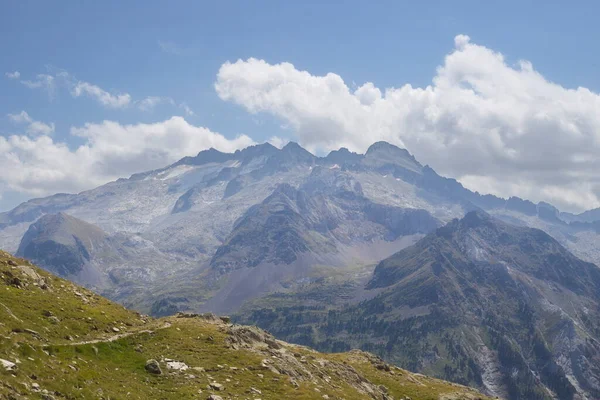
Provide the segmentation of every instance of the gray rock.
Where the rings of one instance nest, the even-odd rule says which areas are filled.
[[[162,369],[161,371],[160,365],[157,360],[151,359],[146,362],[145,367],[146,371],[153,374],[160,375],[162,374]]]
[[[0,359],[0,366],[2,366],[5,370],[12,371],[12,370],[16,369],[16,364],[10,361],[4,359]]]

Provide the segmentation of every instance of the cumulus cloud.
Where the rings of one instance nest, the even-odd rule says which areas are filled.
[[[5,73],[5,76],[9,79],[19,79],[20,77],[20,73],[19,71],[15,71],[13,72],[9,72]]]
[[[600,163],[600,96],[586,88],[569,89],[548,80],[527,61],[520,61],[514,65],[506,61],[503,54],[473,43],[467,35],[457,35],[454,41],[454,47],[438,68],[431,85],[423,88],[406,85],[381,89],[369,82],[353,90],[335,72],[320,76],[299,70],[289,63],[271,64],[255,58],[222,64],[214,87],[221,99],[239,104],[251,113],[265,112],[278,117],[284,126],[292,130],[302,144],[312,150],[330,150],[343,146],[355,151],[363,151],[376,140],[385,140],[407,148],[422,162],[430,165],[440,173],[457,178],[469,188],[504,196],[517,195],[534,200],[546,200],[566,209],[574,210],[600,206],[600,177],[597,173]]]
[[[123,108],[128,106],[131,102],[131,96],[127,93],[121,93],[111,94],[98,86],[84,81],[79,81],[73,88],[71,92],[74,97],[78,97],[85,94],[93,98],[104,106],[112,108]]]
[[[26,133],[30,135],[50,135],[55,131],[55,127],[54,123],[47,124],[40,121],[36,121],[31,118],[27,112],[22,111],[18,114],[8,114],[9,119],[13,122],[19,124],[27,123]]]
[[[0,136],[0,164],[4,166],[0,171],[0,186],[13,191],[39,196],[52,194],[58,192],[76,192],[94,187],[120,177],[165,166],[183,157],[211,147],[224,151],[231,152],[254,143],[251,139],[243,135],[231,140],[206,128],[192,125],[180,117],[174,117],[164,121],[151,124],[122,125],[116,122],[107,121],[97,124],[88,123],[83,126],[72,128],[70,134],[83,140],[84,144],[72,150],[66,143],[57,141],[46,135],[31,137],[24,135],[14,135],[7,138]]]

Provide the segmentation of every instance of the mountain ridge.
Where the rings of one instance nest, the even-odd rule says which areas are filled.
[[[590,399],[600,397],[600,368],[594,367],[600,363],[600,269],[595,265],[578,259],[542,230],[506,224],[480,211],[472,211],[429,234],[414,245],[404,249],[378,264],[366,286],[367,292],[373,292],[366,300],[350,303],[311,304],[293,298],[273,295],[273,306],[264,298],[258,308],[247,308],[236,317],[241,321],[255,321],[260,326],[290,341],[312,346],[323,351],[343,351],[349,347],[357,347],[377,354],[408,369],[479,387],[491,395],[512,399]],[[310,292],[309,286],[298,294],[298,299]],[[321,291],[338,291],[332,286]]]

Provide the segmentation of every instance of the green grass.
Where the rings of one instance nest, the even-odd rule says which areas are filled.
[[[302,366],[312,375],[311,379],[297,378],[298,387],[293,385],[290,376],[261,368],[262,359],[272,359],[273,349],[233,349],[227,343],[229,325],[198,318],[170,318],[153,319],[128,310],[93,293],[35,268],[48,285],[48,290],[33,285],[34,281],[23,274],[17,265],[30,265],[27,261],[14,258],[0,251],[0,358],[18,363],[16,371],[6,371],[0,366],[0,399],[18,398],[29,399],[42,398],[41,390],[59,399],[205,399],[213,392],[227,399],[322,399],[325,394],[331,399],[361,400],[370,397],[356,388],[350,381],[338,375],[348,364],[375,385],[385,385],[396,400],[408,396],[414,400],[437,399],[445,395],[458,399],[483,398],[473,390],[426,377],[420,377],[399,369],[388,372],[376,369],[369,359],[357,353],[322,354],[303,347],[285,344],[283,352],[294,359],[304,356],[307,361]],[[171,372],[162,361],[163,375],[152,375],[145,370],[146,359],[164,360],[164,357],[180,361],[191,367],[202,367],[204,371]],[[214,381],[223,384],[226,390],[217,392],[207,389],[207,385]],[[105,340],[117,334],[113,328],[128,336],[109,342]],[[27,286],[15,287],[13,277],[18,277]],[[319,359],[329,362],[325,367],[319,367]],[[76,344],[93,340],[102,341],[94,344]],[[262,394],[252,394],[251,387],[260,390]]]

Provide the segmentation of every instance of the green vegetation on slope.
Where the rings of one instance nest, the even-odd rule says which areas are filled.
[[[88,291],[38,269],[25,261],[0,251],[0,398],[5,399],[220,399],[348,399],[485,399],[472,389],[405,371],[387,364],[377,357],[358,351],[340,354],[321,354],[307,348],[278,341],[260,329],[229,324],[228,319],[207,315],[180,314],[176,317],[153,319],[128,310]],[[149,372],[146,367],[149,360],[156,360],[161,374]]]

